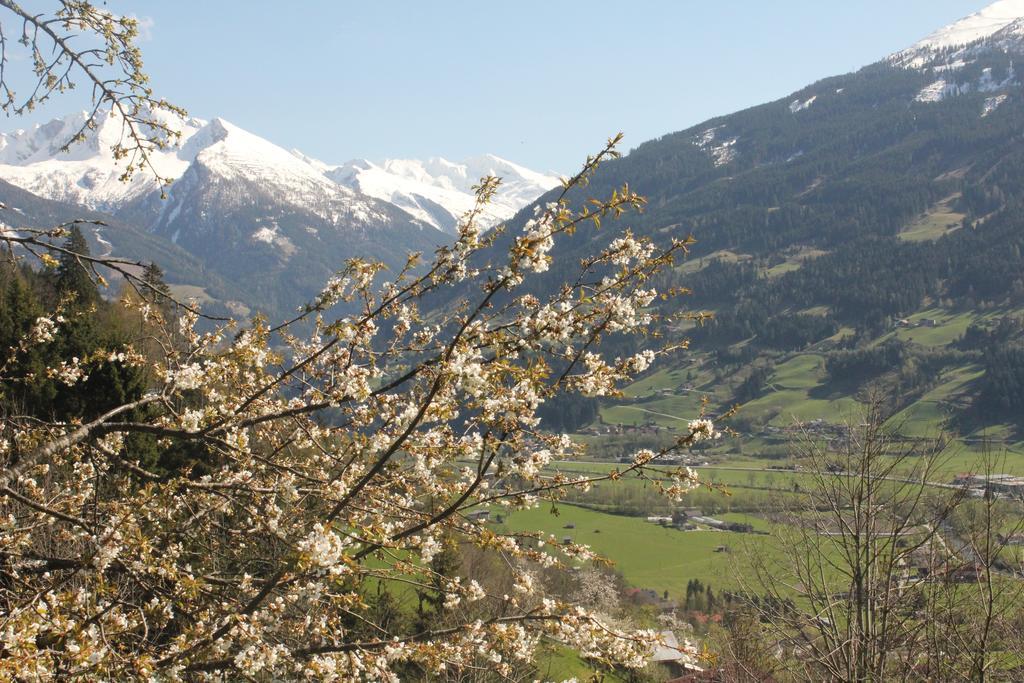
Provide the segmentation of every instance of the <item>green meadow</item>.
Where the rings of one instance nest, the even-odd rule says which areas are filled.
[[[670,598],[684,596],[687,582],[695,578],[718,589],[740,589],[744,582],[744,564],[736,558],[749,550],[770,555],[776,552],[770,536],[716,531],[681,531],[648,522],[643,518],[604,513],[562,503],[556,508],[557,514],[546,507],[512,513],[505,520],[505,527],[510,531],[539,531],[587,545],[600,555],[610,560],[631,586],[655,590],[661,596],[667,590]],[[750,521],[758,528],[767,529],[767,521],[734,514],[728,518],[734,521]],[[721,546],[727,546],[727,551],[715,552]]]

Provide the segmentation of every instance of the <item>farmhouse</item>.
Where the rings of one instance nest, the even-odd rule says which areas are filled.
[[[626,590],[624,594],[627,599],[636,604],[643,605],[656,605],[665,601],[657,592],[652,589],[646,588],[631,588]]]
[[[704,672],[701,668],[688,662],[692,658],[692,654],[688,654],[671,630],[663,630],[658,633],[658,642],[651,657],[651,662],[667,666],[676,674],[685,675]]]

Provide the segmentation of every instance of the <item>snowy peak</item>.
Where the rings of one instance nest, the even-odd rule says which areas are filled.
[[[940,54],[980,42],[1002,43],[1008,40],[1019,41],[1024,35],[1024,0],[998,0],[975,13],[937,30],[905,50],[890,56],[890,61],[897,65],[909,68],[921,68],[927,66]],[[1005,49],[1006,45],[1000,45]]]
[[[28,130],[23,129],[0,135],[0,164],[27,165],[53,159],[64,161],[81,161],[90,159],[102,153],[109,157],[111,148],[121,140],[124,125],[120,115],[112,111],[103,111],[98,113],[91,127],[84,127],[90,112],[82,111],[65,117],[54,119],[44,124],[37,124]],[[206,122],[196,119],[183,119],[171,113],[158,110],[150,113],[156,120],[181,134],[182,139],[187,139]],[[83,132],[84,139],[63,149],[79,131]]]
[[[124,210],[154,231],[169,236],[174,243],[203,240],[202,234],[217,230],[217,221],[223,225],[237,217],[246,217],[236,228],[237,235],[247,234],[250,241],[280,247],[290,256],[295,250],[295,232],[302,229],[314,235],[324,228],[348,233],[387,226],[397,213],[382,202],[334,182],[325,176],[321,167],[221,118],[215,118],[190,138],[182,148],[181,155],[191,160],[186,171],[169,189],[165,201],[148,195]],[[411,223],[403,213],[398,222]],[[290,228],[277,225],[286,218]]]
[[[910,48],[910,50],[932,49],[937,50],[966,45],[975,41],[992,36],[1012,23],[1024,17],[1024,0],[1000,0],[971,15],[937,30]]]
[[[183,148],[183,152],[194,155],[194,162],[221,178],[227,180],[241,180],[269,184],[280,189],[317,187],[332,193],[338,190],[318,169],[282,148],[221,118],[215,118]]]
[[[1024,0],[1000,0],[973,14],[936,31],[909,48],[890,56],[888,62],[897,67],[916,70],[929,75],[933,80],[919,91],[914,99],[920,103],[934,103],[973,93],[1000,93],[987,99],[981,108],[980,116],[987,117],[1007,99],[1007,92],[1021,87],[1014,66],[1024,54]]]
[[[483,176],[492,175],[502,177],[502,183],[496,196],[488,208],[487,221],[494,223],[508,219],[520,209],[560,183],[557,176],[536,172],[496,156],[488,154],[455,163],[439,156],[424,160],[392,159],[377,163],[360,159],[326,169],[325,175],[337,183],[398,206],[418,219],[446,232],[452,232],[459,218],[473,207],[476,198],[472,189]]]
[[[243,204],[252,193],[271,194],[281,203],[310,211],[327,220],[352,215],[356,204],[364,205],[354,214],[369,217],[372,199],[359,197],[349,188],[340,186],[323,175],[324,167],[317,167],[270,142],[219,117],[208,122],[160,113],[161,121],[182,133],[175,146],[151,152],[151,160],[159,175],[176,180],[170,190],[171,202],[157,202],[162,222],[185,197],[198,189],[197,183],[238,187],[238,191],[223,195]],[[129,183],[121,181],[125,163],[114,161],[110,148],[120,140],[124,126],[116,113],[102,112],[84,138],[65,152],[60,149],[79,131],[89,115],[83,112],[27,129],[0,136],[0,177],[23,189],[49,199],[70,202],[114,213],[160,194],[160,189],[149,172],[137,172]]]
[[[0,177],[19,187],[49,199],[81,204],[93,209],[111,210],[140,195],[155,191],[156,186],[150,173],[136,173],[128,184],[120,180],[127,162],[115,162],[110,149],[121,140],[124,124],[119,114],[107,111],[98,114],[93,126],[85,131],[83,140],[63,149],[81,129],[89,114],[83,112],[10,133],[0,135]],[[197,119],[184,119],[165,112],[155,112],[161,122],[181,133],[178,146],[150,152],[150,160],[161,177],[178,178],[188,167],[192,159],[187,151],[192,138],[207,127],[207,122]]]

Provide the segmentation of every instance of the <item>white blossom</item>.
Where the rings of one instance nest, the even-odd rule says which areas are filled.
[[[53,318],[45,316],[41,316],[37,318],[30,332],[29,337],[32,342],[37,343],[44,343],[54,340],[59,323],[65,322],[63,316],[58,315]]]
[[[715,440],[721,438],[721,433],[716,430],[713,423],[710,419],[702,418],[689,420],[688,427],[692,443],[696,443],[707,440]]]
[[[307,559],[311,565],[328,570],[334,574],[346,572],[347,568],[342,562],[348,544],[341,535],[317,523],[305,538],[300,541],[297,546]]]

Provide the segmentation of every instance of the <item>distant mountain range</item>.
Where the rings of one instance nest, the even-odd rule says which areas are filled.
[[[180,144],[152,153],[152,164],[161,176],[176,179],[164,198],[150,174],[139,172],[127,183],[120,180],[124,166],[114,162],[109,149],[120,139],[123,124],[113,113],[102,113],[84,139],[65,152],[61,148],[84,126],[85,112],[0,136],[0,179],[43,199],[103,215],[117,223],[165,242],[163,252],[177,246],[242,297],[245,309],[277,314],[288,312],[316,292],[331,274],[352,257],[380,259],[392,266],[403,264],[408,251],[429,252],[449,240],[459,217],[474,204],[473,186],[483,175],[501,175],[505,180],[487,217],[491,223],[503,220],[558,183],[557,178],[533,172],[489,154],[460,164],[437,158],[425,162],[398,160],[375,164],[363,160],[332,166],[278,146],[223,120],[180,119],[161,113],[162,122],[180,132]],[[109,229],[91,234],[97,248],[124,254],[126,231]],[[189,280],[171,264],[169,273],[175,283],[208,290],[214,282]],[[24,212],[7,216],[8,224],[28,224],[30,217]],[[228,303],[211,291],[202,291],[200,297],[216,305]]]

